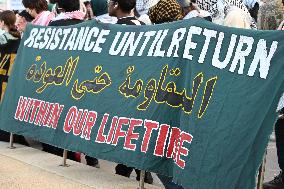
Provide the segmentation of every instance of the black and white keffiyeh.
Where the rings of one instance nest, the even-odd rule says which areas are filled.
[[[224,8],[227,6],[235,6],[243,10],[248,13],[248,9],[247,8],[244,4],[242,0],[198,0],[196,1],[199,7],[204,10],[209,12],[213,15],[219,12]]]
[[[227,4],[228,2],[229,4],[237,7],[245,11],[246,12],[248,12],[248,10],[246,6],[245,5],[242,0],[227,0]]]
[[[247,15],[251,22],[251,27],[253,28],[257,28],[255,23],[251,17],[247,8],[243,2],[242,0],[198,0],[196,1],[199,7],[204,10],[210,12],[213,18],[222,17],[224,17],[226,13],[227,10],[232,6],[238,7],[239,8],[243,10]]]
[[[215,15],[216,17],[218,13],[219,14],[218,4],[223,5],[221,4],[220,4],[220,0],[197,0],[196,3],[197,3],[199,8],[203,10],[207,11],[214,17]]]

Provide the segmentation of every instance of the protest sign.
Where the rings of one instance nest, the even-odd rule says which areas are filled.
[[[237,189],[253,189],[255,185],[255,176],[262,159],[276,116],[276,108],[284,88],[283,65],[284,33],[280,31],[259,31],[230,28],[216,25],[201,19],[190,20],[152,26],[128,26],[103,24],[92,21],[69,27],[39,27],[30,25],[24,35],[0,110],[0,128],[7,131],[35,138],[43,142],[74,151],[83,152],[91,156],[174,177],[175,182],[191,189]]]

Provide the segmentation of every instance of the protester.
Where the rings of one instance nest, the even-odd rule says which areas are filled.
[[[95,16],[100,16],[108,13],[108,0],[91,0],[91,4],[92,10]]]
[[[184,16],[188,15],[190,12],[195,11],[199,12],[199,8],[197,4],[195,3],[193,3],[189,0],[177,0],[177,1],[180,5],[182,8]]]
[[[35,19],[25,10],[22,11],[18,14],[17,19],[16,25],[19,32],[23,33],[25,30],[27,24],[31,22],[33,21],[31,20]]]
[[[9,60],[7,60],[5,65],[2,68],[2,65],[0,70],[1,80],[2,78],[0,87],[1,91],[0,100],[1,101],[5,91],[8,80],[8,76],[10,75],[11,70],[15,57],[15,55],[18,49],[21,35],[19,31],[18,32],[15,25],[16,21],[16,16],[13,11],[11,11],[7,10],[0,13],[0,27],[4,32],[0,37],[0,55],[2,59],[4,54],[9,54]]]
[[[258,0],[243,0],[243,2],[246,6],[247,7],[249,12],[251,16],[254,20],[256,23],[258,19],[259,4]]]
[[[195,1],[185,0],[178,0],[177,2],[179,3],[183,10],[184,18],[182,19],[188,19],[196,17],[204,18],[204,19],[209,21],[212,22],[212,18],[209,12],[204,10],[200,9]]]
[[[275,125],[275,132],[276,140],[277,154],[279,167],[281,171],[280,172],[274,179],[266,183],[264,183],[264,189],[280,189],[284,188],[284,135],[284,131],[283,127],[284,123],[284,115],[283,117],[284,111],[284,99],[283,95],[280,101],[280,105],[279,109],[282,108],[279,112],[279,117]],[[283,18],[284,8],[283,10],[284,3],[279,0],[273,0],[275,1],[263,2],[265,3],[260,9],[260,21],[259,19],[260,24],[259,25],[261,29],[275,29],[277,24],[278,22],[279,24],[279,18]],[[284,24],[284,20],[283,20],[277,29],[280,30],[284,30],[283,26]]]
[[[280,113],[279,117],[275,125],[276,146],[277,150],[278,162],[280,170],[281,170],[279,174],[272,180],[268,182],[264,183],[263,188],[266,189],[283,189],[284,187],[284,145],[284,108],[282,108],[282,110],[278,113]]]
[[[20,39],[21,35],[19,31],[18,32],[15,25],[16,21],[16,16],[14,12],[13,11],[5,10],[7,11],[0,12],[0,28],[3,32],[0,36],[0,61],[2,65],[1,64],[0,73],[0,104],[2,100],[6,89],[9,77],[13,66],[18,48],[20,43]],[[10,137],[10,133],[3,131],[0,130],[0,140],[8,142]],[[18,143],[25,145],[28,145],[23,136],[14,135],[14,140],[17,144]]]
[[[280,172],[274,179],[268,182],[264,183],[263,188],[266,189],[283,189],[284,187],[284,94],[283,94],[280,100],[278,107],[279,116],[277,121],[275,124],[276,147],[277,149],[278,164],[281,171]],[[283,20],[278,28],[278,30],[283,30],[284,21]],[[283,4],[284,6],[284,2],[283,0]]]
[[[174,0],[161,0],[160,2],[150,9],[149,13],[151,21],[154,23],[160,23],[173,21],[182,19],[183,17],[180,5]],[[110,1],[109,6],[109,12],[110,16],[117,16],[118,20],[117,24],[132,25],[138,25],[142,24],[141,21],[137,20],[134,16],[135,0],[116,0],[114,1]],[[133,170],[133,168],[126,166],[122,164],[118,164],[115,169],[116,169],[116,173],[123,176],[130,177],[130,175]],[[167,189],[183,189],[177,185],[172,182],[172,178],[166,177],[161,176],[161,180]],[[146,183],[153,183],[153,179],[150,173],[146,171],[145,180]],[[136,179],[139,180],[140,178],[140,171],[136,170],[137,175]],[[161,16],[157,19],[155,19],[156,14]],[[173,11],[167,11],[168,6]]]
[[[138,0],[136,1],[135,14],[138,18],[138,20],[139,20],[147,25],[152,25],[152,23],[149,17],[148,13],[149,9],[155,5],[160,1],[158,0]]]
[[[83,22],[85,18],[85,13],[80,10],[80,1],[78,0],[58,0],[58,6],[62,11],[62,12],[52,19],[50,24],[48,25],[51,26],[63,26],[74,25]]]
[[[20,41],[21,36],[19,30],[18,32],[15,25],[16,21],[16,16],[13,11],[11,11],[7,10],[7,11],[0,12],[0,29],[4,31],[2,33],[0,36],[0,53],[1,63],[2,61],[3,55],[8,54],[9,54],[9,60],[6,61],[6,63],[0,70],[1,81],[0,86],[1,91],[0,96],[0,100],[1,102],[5,91],[8,80],[8,77],[11,71],[12,66],[15,58],[15,55],[18,49]]]
[[[138,16],[142,16],[143,15],[148,14],[149,9],[155,5],[160,1],[158,0],[137,0],[136,3],[136,10],[138,14]]]
[[[239,28],[247,29],[251,29],[250,17],[247,17],[247,15],[243,10],[239,8],[234,6],[230,6],[227,13],[225,18],[224,21],[223,25],[225,26]]]
[[[94,18],[95,17],[92,9],[91,2],[89,1],[85,1],[84,4],[86,8],[87,12],[86,17],[87,20],[90,20]]]
[[[91,0],[91,4],[92,10],[94,14],[94,19],[100,22],[105,23],[115,24],[117,22],[117,18],[113,16],[110,16],[108,12],[108,0]]]
[[[247,8],[244,4],[242,0],[196,0],[196,2],[201,9],[209,12],[211,13],[213,22],[217,24],[224,25],[225,19],[225,17],[229,14],[230,16],[228,17],[229,21],[235,22],[237,21],[232,19],[231,15],[235,15],[236,16],[241,15],[241,21],[244,16],[246,20],[247,19],[250,26],[250,29],[256,29],[257,27],[255,22],[253,18],[251,17],[249,12]],[[233,9],[230,7],[237,7],[242,10],[244,11],[242,12],[233,8]],[[235,24],[229,24],[233,26]],[[234,11],[232,12],[230,14],[230,11]],[[228,23],[228,21],[225,22]]]
[[[136,18],[134,14],[134,10],[136,3],[136,1],[134,0],[111,0],[109,3],[109,8],[108,8],[110,17],[111,16],[114,16],[118,18],[117,24],[128,25],[144,25],[146,24],[141,21],[140,21]]]
[[[182,8],[178,2],[174,0],[160,0],[156,5],[149,9],[149,16],[152,22],[156,24],[160,24],[164,23],[171,22],[183,19],[183,15]],[[165,176],[161,175],[158,174],[158,176],[161,181],[165,187],[167,189],[182,189],[184,188],[172,182],[172,178],[170,177]]]
[[[182,20],[184,16],[183,17],[182,7],[178,4],[176,0],[160,0],[156,5],[149,9],[149,17],[152,22],[153,23],[158,24],[176,21],[178,20]]]
[[[136,5],[136,1],[134,0],[111,0],[109,3],[109,15],[117,18],[117,24],[126,25],[144,25],[146,24],[142,22],[137,19],[134,14],[134,10]],[[122,164],[118,164],[115,169],[117,174],[127,177],[130,177],[130,175],[134,168],[130,167],[128,167]],[[153,179],[150,173],[146,172],[145,178],[145,182],[151,184],[153,183]],[[135,171],[137,175],[136,180],[140,180],[140,170],[135,169]]]
[[[61,13],[56,16],[50,23],[49,26],[66,26],[78,24],[83,22],[85,18],[85,13],[80,10],[81,9],[81,5],[80,0],[57,0],[58,6],[61,10]],[[63,149],[58,148],[51,146],[47,144],[42,144],[43,146],[43,150],[47,152],[53,153],[61,156],[63,153]],[[98,168],[99,167],[99,163],[97,159],[92,157],[86,156],[87,165],[93,166]],[[79,161],[80,161],[80,155],[76,155],[78,154],[73,152],[68,152],[67,157],[72,160]]]
[[[55,14],[49,11],[48,10],[48,5],[46,0],[22,0],[22,2],[28,13],[35,18],[32,22],[32,24],[44,26],[47,26],[50,22],[55,16]]]

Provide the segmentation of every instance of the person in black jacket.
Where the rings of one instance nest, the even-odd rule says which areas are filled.
[[[18,48],[19,47],[21,34],[17,30],[15,25],[16,21],[16,16],[13,11],[11,11],[7,10],[7,11],[0,12],[0,29],[4,31],[4,33],[0,35],[0,104],[2,100],[7,86],[9,77],[13,66]],[[8,132],[2,131],[0,129],[0,140],[8,142],[10,134]],[[21,144],[28,145],[26,141],[23,136],[14,135],[14,141]]]
[[[18,32],[15,25],[16,21],[16,15],[11,11],[7,10],[0,13],[0,27],[4,32],[0,37],[0,63],[1,61],[0,70],[0,76],[1,80],[0,87],[1,94],[0,97],[0,101],[2,100],[8,80],[15,58],[20,42],[20,36],[21,38],[20,32]]]
[[[136,4],[136,0],[110,0],[109,2],[109,6],[108,10],[110,16],[114,16],[118,18],[117,24],[126,25],[144,25],[146,24],[142,22],[137,19],[134,15],[134,11]],[[115,170],[116,174],[127,177],[131,177],[130,176],[134,168],[122,164],[118,164],[115,168]],[[145,179],[144,179],[146,183],[152,184],[153,183],[153,179],[150,172],[146,172]],[[140,181],[140,175],[141,171],[137,169],[135,169],[136,175],[136,180]]]
[[[83,22],[86,15],[81,11],[80,10],[80,1],[78,0],[57,0],[58,6],[61,11],[61,13],[56,16],[50,23],[49,26],[66,26],[78,24]],[[51,146],[47,144],[42,144],[43,148],[43,151],[49,152],[58,155],[62,156],[63,152],[63,150],[59,148]],[[86,158],[87,165],[93,166],[98,168],[99,167],[99,163],[97,159],[89,156],[84,157]],[[67,158],[73,160],[77,160],[76,158],[76,154],[72,152],[68,152]]]
[[[114,16],[118,18],[117,24],[126,25],[144,25],[146,24],[141,21],[140,21],[136,18],[134,14],[134,10],[136,5],[136,0],[110,0],[109,3],[109,9],[108,7],[109,14],[110,16]]]
[[[283,189],[284,187],[284,107],[282,107],[282,108],[279,112],[279,116],[277,121],[275,124],[275,129],[276,143],[278,162],[279,167],[281,170],[281,172],[272,180],[268,182],[264,183],[263,188],[266,189]]]

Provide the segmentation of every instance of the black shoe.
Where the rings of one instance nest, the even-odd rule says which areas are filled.
[[[284,175],[282,171],[281,171],[279,175],[277,176],[272,180],[268,182],[263,184],[263,188],[266,189],[284,189],[284,184],[283,179]]]
[[[146,172],[145,175],[145,180],[144,178],[145,183],[152,184],[153,184],[153,178],[150,172]],[[139,180],[140,180],[140,179],[139,178]]]
[[[153,178],[150,172],[145,172],[145,175],[144,182],[149,184],[153,184]],[[139,170],[135,170],[137,175],[136,180],[139,181],[140,181],[140,170],[138,171]]]
[[[99,162],[98,159],[88,156],[85,156],[85,157],[87,164],[87,165],[92,166],[96,168],[100,168]]]

